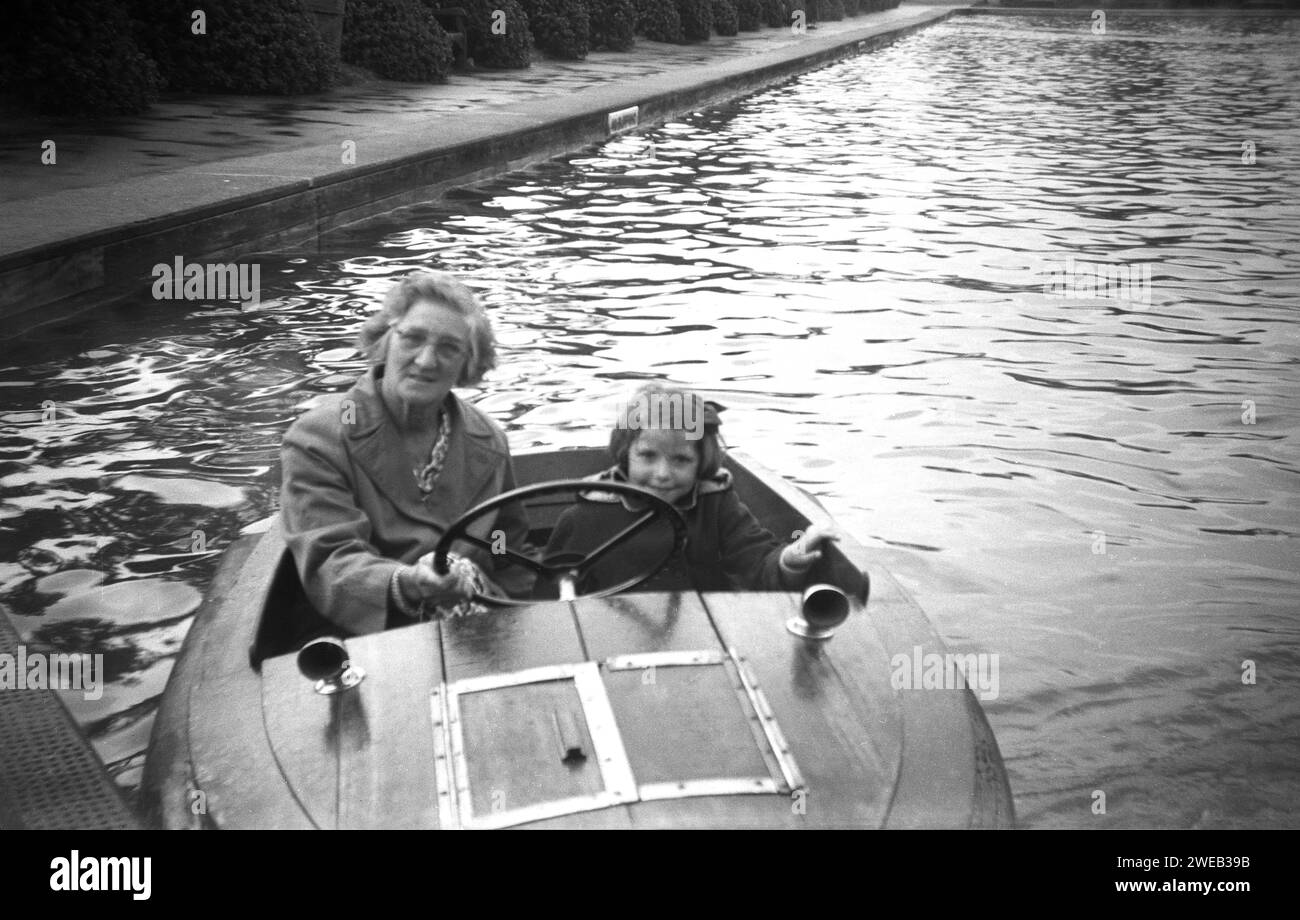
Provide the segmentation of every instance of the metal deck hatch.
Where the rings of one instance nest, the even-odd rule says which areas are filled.
[[[716,651],[669,652],[615,657],[602,662],[556,665],[441,684],[432,697],[440,826],[447,828],[501,828],[622,804],[661,799],[746,794],[788,794],[804,784],[767,702],[734,649],[726,655]]]

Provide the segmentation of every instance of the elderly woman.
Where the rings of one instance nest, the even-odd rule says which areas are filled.
[[[416,271],[399,281],[361,331],[358,344],[372,365],[346,394],[327,399],[294,422],[283,442],[282,524],[308,599],[323,617],[354,635],[414,621],[431,608],[451,609],[465,601],[483,573],[494,577],[511,594],[528,590],[527,575],[520,569],[493,570],[493,557],[473,549],[444,577],[417,561],[432,549],[447,526],[467,509],[515,487],[506,436],[485,413],[455,397],[452,387],[476,385],[496,363],[495,339],[485,310],[465,286],[444,272]],[[528,527],[521,509],[513,506],[477,523],[471,531],[485,539],[500,529],[511,547],[524,548]]]

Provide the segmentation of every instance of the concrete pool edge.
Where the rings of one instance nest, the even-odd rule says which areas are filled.
[[[51,238],[0,255],[0,315],[11,337],[100,308],[139,298],[152,287],[152,266],[181,257],[186,263],[227,262],[260,252],[287,249],[312,251],[327,233],[553,157],[568,154],[611,137],[608,114],[637,105],[639,128],[661,123],[682,114],[756,92],[825,65],[876,48],[951,17],[958,7],[921,7],[902,21],[877,22],[823,36],[809,33],[795,45],[589,89],[545,102],[493,110],[490,117],[440,123],[437,142],[407,131],[367,136],[366,144],[385,153],[360,166],[319,168],[320,148],[275,152],[198,166],[96,188],[6,202],[10,225],[32,229]],[[181,196],[189,205],[177,211],[172,204]]]

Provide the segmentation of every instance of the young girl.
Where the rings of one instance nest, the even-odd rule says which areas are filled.
[[[820,544],[838,537],[822,525],[813,525],[798,542],[782,546],[735,495],[730,472],[721,466],[723,452],[718,439],[718,406],[686,391],[652,384],[639,390],[611,434],[610,451],[617,464],[593,480],[623,482],[646,489],[678,508],[688,525],[685,551],[674,558],[663,572],[637,590],[787,590],[801,588],[812,565],[821,555]],[[545,554],[549,560],[563,553],[588,553],[628,526],[645,510],[631,497],[595,490],[584,493],[575,507],[566,511],[557,523]],[[665,524],[646,529],[605,556],[578,587],[581,592],[615,585],[642,570],[647,560],[662,558],[670,532]]]

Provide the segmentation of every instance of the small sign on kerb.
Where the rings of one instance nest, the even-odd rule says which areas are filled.
[[[639,105],[608,113],[608,131],[612,135],[633,129],[638,125]]]

